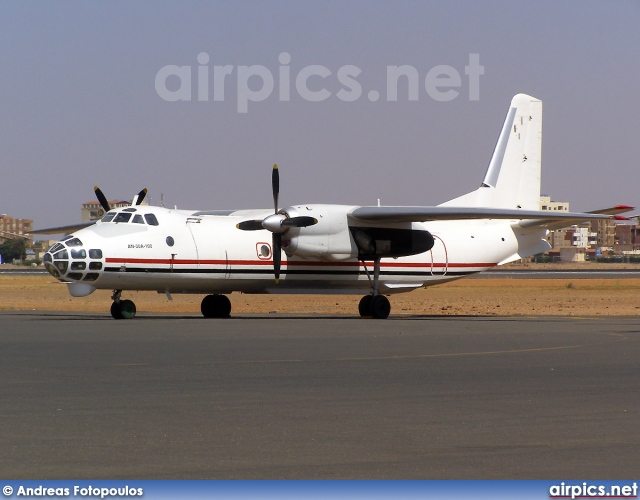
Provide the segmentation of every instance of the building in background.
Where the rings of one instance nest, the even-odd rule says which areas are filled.
[[[92,221],[97,220],[103,217],[105,213],[104,209],[98,201],[89,202],[83,203],[81,210],[81,222],[88,222]],[[108,201],[111,208],[121,208],[130,206],[132,204],[130,202],[122,200],[118,200],[114,201]]]
[[[540,210],[559,211],[569,212],[569,202],[560,202],[552,201],[548,195],[540,195]]]
[[[629,221],[622,221],[615,225],[614,232],[614,236],[613,251],[617,254],[629,254],[636,255],[640,254],[640,227],[638,224],[636,218],[635,222]]]
[[[8,239],[25,238],[30,240],[32,238],[27,233],[33,229],[33,221],[28,219],[14,219],[13,217],[3,214],[0,217],[0,243],[2,243]]]

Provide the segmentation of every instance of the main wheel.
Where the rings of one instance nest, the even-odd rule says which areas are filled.
[[[201,303],[201,311],[204,317],[209,318],[225,318],[230,316],[231,308],[231,303],[227,296],[218,294],[210,295],[204,297]]]
[[[114,319],[131,319],[135,317],[136,313],[136,307],[133,301],[129,300],[121,300],[119,301],[114,301],[111,306],[111,314]]]
[[[372,297],[370,308],[371,312],[371,316],[376,319],[385,319],[389,316],[391,308],[389,300],[385,296],[381,295],[377,295]]]
[[[364,295],[360,301],[358,306],[358,310],[361,317],[371,317],[372,315],[371,309],[371,305],[373,297],[372,295]]]

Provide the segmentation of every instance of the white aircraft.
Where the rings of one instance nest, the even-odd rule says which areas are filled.
[[[206,294],[200,308],[205,317],[229,317],[231,309],[228,293],[341,293],[364,294],[359,304],[360,316],[386,319],[391,311],[388,295],[447,282],[550,249],[545,237],[547,230],[590,220],[614,217],[633,208],[623,205],[587,213],[539,211],[541,164],[542,101],[524,94],[514,96],[486,173],[479,189],[437,206],[366,206],[304,204],[278,208],[279,178],[277,166],[273,166],[272,183],[274,210],[198,211],[139,205],[147,190],[140,191],[128,208],[111,209],[102,192],[96,187],[96,195],[107,213],[96,223],[39,230],[32,233],[50,234],[73,231],[50,248],[43,261],[52,276],[67,284],[71,296],[85,296],[98,289],[113,289],[111,313],[115,319],[134,318],[136,311],[134,302],[120,298],[123,290],[152,290],[169,295],[179,293]]]

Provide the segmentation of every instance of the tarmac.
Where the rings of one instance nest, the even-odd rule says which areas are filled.
[[[405,316],[379,321],[350,317],[263,315],[208,320],[196,315],[140,315],[131,321],[116,321],[104,314],[11,312],[0,312],[0,477],[7,479],[291,479],[629,479],[637,476],[640,441],[640,327],[637,317],[549,317]]]

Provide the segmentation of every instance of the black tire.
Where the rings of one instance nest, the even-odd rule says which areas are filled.
[[[120,313],[123,319],[133,319],[136,314],[136,307],[133,301],[129,300],[120,300]]]
[[[385,296],[381,295],[376,296],[372,298],[370,309],[371,309],[371,316],[376,319],[385,319],[389,316],[391,308],[389,300]]]
[[[371,317],[372,315],[371,309],[371,305],[373,297],[372,295],[364,295],[360,301],[358,306],[358,310],[361,317]]]
[[[131,319],[135,317],[136,313],[136,307],[133,301],[129,300],[122,300],[118,302],[114,301],[111,306],[111,314],[114,319]]]
[[[110,310],[111,314],[114,319],[123,319],[123,317],[121,314],[119,303],[114,301],[111,306]]]
[[[214,295],[209,295],[203,298],[201,305],[201,312],[205,318],[226,318],[230,316],[231,308],[231,303],[227,296],[216,294]]]

